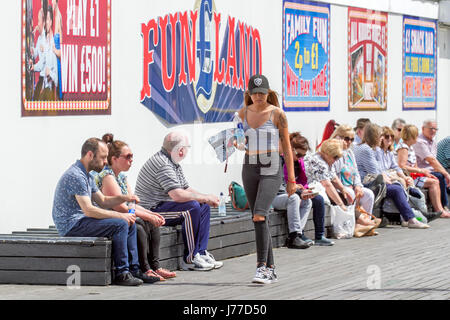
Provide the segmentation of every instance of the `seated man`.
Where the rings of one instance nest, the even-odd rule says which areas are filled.
[[[88,173],[92,170],[100,172],[106,164],[108,153],[108,149],[105,143],[96,138],[90,138],[82,145],[81,159],[76,161],[61,177],[56,187],[52,212],[54,222],[59,234],[68,237],[107,237],[112,238],[113,258],[116,271],[115,284],[119,285],[132,286],[140,285],[144,282],[154,282],[157,278],[149,277],[141,272],[139,267],[135,220],[135,215],[105,209],[113,207],[127,201],[140,201],[136,195],[104,196],[98,189],[92,176]],[[99,207],[93,205],[92,200],[96,203]]]
[[[210,225],[210,205],[217,207],[219,203],[218,196],[201,194],[190,187],[179,164],[186,156],[189,146],[188,139],[184,134],[177,132],[171,132],[164,139],[162,149],[151,157],[144,165],[139,172],[136,184],[136,193],[141,200],[141,205],[145,208],[154,212],[158,212],[165,218],[166,226],[182,225],[182,234],[185,246],[181,267],[184,270],[192,270],[205,271],[221,267],[223,263],[215,260],[213,256],[207,251]]]
[[[438,129],[436,120],[427,120],[423,122],[422,130],[422,134],[419,135],[416,143],[413,147],[417,158],[417,164],[419,168],[426,169],[439,179],[441,194],[441,202],[445,209],[449,212],[448,206],[447,185],[450,185],[450,174],[443,167],[437,159],[437,144],[434,139]]]

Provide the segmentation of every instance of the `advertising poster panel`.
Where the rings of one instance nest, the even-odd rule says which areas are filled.
[[[356,110],[386,110],[387,104],[387,71],[388,64],[387,57],[388,13],[365,9],[348,7],[348,107],[349,111]]]
[[[111,0],[22,0],[22,30],[21,75],[22,116],[88,115],[99,114],[111,114]]]
[[[436,20],[425,19],[416,17],[404,16],[403,19],[403,110],[436,110],[437,84],[436,38],[437,32],[437,24]]]
[[[298,0],[291,1],[283,0],[283,110],[288,111],[329,111],[330,105],[330,54],[329,50],[330,40],[330,4]]]
[[[143,39],[143,79],[140,100],[142,104],[168,123],[177,124],[198,122],[223,122],[231,120],[235,111],[243,107],[244,95],[249,78],[254,74],[261,73],[261,36],[258,30],[245,22],[231,16],[226,16],[217,10],[213,0],[196,0],[191,7],[183,11],[168,13],[164,16],[152,18],[147,22],[141,24],[141,35]]]

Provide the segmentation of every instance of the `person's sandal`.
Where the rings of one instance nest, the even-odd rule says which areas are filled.
[[[170,271],[166,269],[160,268],[156,270],[155,273],[164,278],[167,279],[176,277],[176,272]]]

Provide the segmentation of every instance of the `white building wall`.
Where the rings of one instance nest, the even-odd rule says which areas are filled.
[[[0,233],[6,233],[31,227],[46,227],[53,224],[51,213],[54,189],[61,174],[79,157],[82,143],[91,136],[101,137],[105,132],[113,132],[116,138],[128,142],[135,155],[134,163],[128,174],[130,183],[134,186],[140,168],[148,158],[159,149],[164,136],[169,130],[155,115],[139,102],[142,83],[142,39],[139,26],[153,18],[180,11],[191,10],[195,1],[177,0],[156,1],[138,0],[112,0],[112,114],[108,116],[21,117],[20,92],[20,63],[21,6],[20,1],[4,1],[5,19],[0,19],[0,29],[4,31],[0,59],[4,62],[0,79],[1,100],[0,105],[0,134],[3,139],[0,161],[2,172],[0,211]],[[334,119],[339,123],[354,124],[359,117],[367,117],[382,125],[390,125],[393,119],[399,116],[420,127],[424,118],[437,118],[441,129],[437,136],[442,137],[449,135],[450,47],[450,31],[446,28],[440,28],[438,55],[444,55],[438,61],[438,111],[414,111],[402,112],[402,13],[432,18],[438,18],[437,3],[410,0],[394,1],[358,1],[358,6],[390,12],[388,20],[388,83],[387,112],[347,112],[347,5],[357,1],[341,0],[331,2],[331,108],[331,112],[288,112],[290,131],[298,130],[308,137],[313,146],[320,140],[324,126],[328,120]],[[263,72],[268,78],[273,89],[281,94],[282,64],[282,1],[234,0],[216,0],[215,4],[223,19],[229,15],[257,28],[260,32],[262,41]],[[229,126],[223,123],[211,124],[193,124],[177,126],[178,129],[186,130],[191,137],[192,144],[191,155],[183,164],[186,175],[192,187],[200,191],[217,194],[221,191],[225,192],[231,180],[241,182],[240,174],[242,154],[232,155],[227,174],[223,173],[224,165],[214,160],[213,152],[206,141],[209,136]]]

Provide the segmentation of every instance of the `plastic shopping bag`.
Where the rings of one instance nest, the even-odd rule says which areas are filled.
[[[345,211],[338,206],[330,206],[331,221],[333,232],[333,236],[337,239],[345,239],[352,238],[354,233],[355,227],[355,216],[354,212],[356,206],[352,205],[347,207],[347,211]]]

